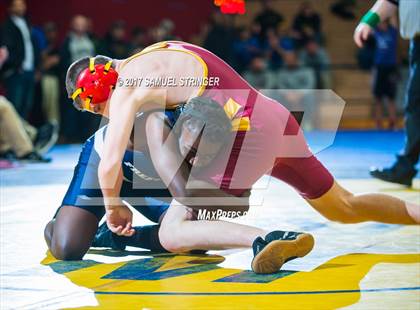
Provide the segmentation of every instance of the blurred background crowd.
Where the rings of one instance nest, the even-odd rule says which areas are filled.
[[[106,34],[99,34],[95,28],[95,20],[87,14],[77,14],[71,17],[66,29],[58,29],[57,21],[47,20],[37,24],[32,23],[31,13],[25,0],[11,0],[4,3],[6,13],[1,21],[0,44],[0,73],[1,77],[0,96],[0,158],[36,161],[48,161],[42,154],[56,142],[63,143],[81,143],[99,127],[100,119],[92,114],[76,111],[67,97],[64,86],[64,79],[67,68],[74,61],[82,57],[100,54],[119,59],[129,57],[151,44],[165,40],[183,40],[200,45],[213,52],[228,63],[257,89],[333,89],[350,104],[344,127],[369,128],[394,128],[399,125],[398,90],[403,87],[398,68],[405,55],[397,53],[399,42],[395,21],[387,21],[381,24],[364,49],[350,52],[342,44],[346,39],[353,49],[352,32],[366,6],[361,7],[357,0],[324,0],[322,7],[318,7],[319,1],[265,1],[247,1],[247,17],[224,15],[214,8],[212,1],[200,1],[209,13],[197,32],[186,37],[178,33],[176,24],[170,16],[156,20],[153,26],[143,26],[140,10],[138,25],[128,24],[115,8],[115,18],[108,21]],[[270,93],[282,102],[307,105],[312,103],[301,96],[286,98]],[[331,30],[331,19],[347,33],[345,38],[324,29],[326,24]],[[385,115],[389,120],[383,123]]]

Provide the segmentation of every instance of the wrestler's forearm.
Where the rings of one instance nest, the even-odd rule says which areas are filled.
[[[135,113],[139,110],[142,101],[137,100],[132,91],[118,88],[114,92],[109,105],[109,122],[107,129],[103,147],[102,154],[98,169],[98,178],[104,199],[105,206],[111,206],[120,205],[119,195],[122,182],[122,176],[121,163],[134,125]]]
[[[206,188],[188,188],[186,182],[171,182],[168,187],[172,197],[185,206],[196,209],[218,210],[216,209],[245,211],[249,209],[249,191],[241,197],[234,196],[227,193],[220,189]]]
[[[398,8],[396,5],[391,2],[387,0],[378,0],[371,9],[370,11],[375,13],[378,14],[381,20],[384,20],[393,16],[396,12]]]
[[[104,166],[100,164],[98,171],[99,182],[101,187],[102,195],[103,193],[104,204],[107,210],[116,206],[121,205],[120,192],[122,184],[122,169],[119,167],[114,167],[115,169],[111,167],[104,168]],[[115,179],[114,171],[116,170],[118,174]]]
[[[190,167],[181,156],[178,147],[178,143],[177,139],[163,121],[164,119],[158,114],[153,114],[148,117],[146,125],[146,132],[149,149],[154,166],[160,177],[167,187],[170,192],[172,197],[188,207],[195,208],[201,208],[204,206],[208,206],[207,208],[212,210],[221,208],[229,210],[229,205],[241,206],[241,210],[247,209],[249,204],[247,199],[235,197],[226,193],[213,184],[204,181],[194,180],[190,177]],[[217,204],[213,203],[215,199],[219,200]],[[212,201],[208,201],[209,197]]]
[[[194,209],[200,209],[205,208],[209,210],[218,210],[216,209],[246,211],[249,207],[249,199],[250,191],[246,191],[241,197],[233,196],[214,185],[207,182],[190,178],[190,168],[183,162],[170,183],[167,185],[172,197],[184,205]],[[163,165],[158,163],[157,167],[159,172],[161,171],[160,166],[170,166],[169,164]]]

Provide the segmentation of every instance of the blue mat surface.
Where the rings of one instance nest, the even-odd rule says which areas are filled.
[[[336,178],[370,178],[369,174],[369,170],[371,166],[382,167],[388,167],[394,163],[396,154],[403,149],[405,136],[403,131],[341,131],[336,134],[333,144],[327,148],[318,152],[319,143],[325,139],[325,136],[331,135],[331,132],[319,131],[317,132],[311,132],[305,135],[311,148],[315,150],[319,159],[332,173]]]

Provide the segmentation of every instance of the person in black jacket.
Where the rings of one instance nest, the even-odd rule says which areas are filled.
[[[232,66],[235,66],[235,60],[233,56],[234,51],[232,42],[234,41],[235,37],[235,33],[232,22],[231,16],[224,15],[219,11],[215,11],[212,16],[212,20],[209,27],[209,30],[205,38],[203,43],[203,47],[209,50],[221,58],[225,61]]]
[[[9,14],[1,29],[3,43],[9,51],[9,57],[2,70],[2,78],[4,82],[8,99],[12,102],[21,117],[26,119],[32,107],[35,79],[35,72],[39,57],[39,52],[35,42],[31,34],[31,28],[25,16],[26,12],[26,4],[24,0],[11,0],[8,7]]]
[[[126,39],[126,23],[122,20],[117,20],[113,22],[109,30],[101,42],[99,46],[98,52],[109,57],[119,59],[127,58],[129,55],[129,45]]]
[[[261,3],[262,7],[262,11],[255,17],[254,22],[258,23],[260,25],[261,29],[261,38],[265,38],[266,35],[268,30],[271,29],[277,30],[278,26],[282,23],[284,19],[282,15],[274,9],[272,8],[272,4],[267,0],[262,0]]]
[[[302,4],[297,14],[294,18],[292,26],[293,30],[298,34],[299,38],[298,42],[301,47],[305,46],[309,39],[315,39],[319,44],[322,43],[321,25],[322,21],[320,16],[314,9],[310,1],[306,1],[302,3]]]

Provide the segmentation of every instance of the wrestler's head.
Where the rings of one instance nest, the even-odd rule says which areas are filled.
[[[192,165],[199,168],[207,166],[217,155],[223,146],[231,135],[231,131],[232,125],[223,108],[216,102],[210,98],[200,97],[196,97],[191,99],[181,108],[180,115],[176,123],[175,133],[176,131],[179,137],[178,139],[180,154]]]
[[[68,97],[73,99],[73,104],[79,111],[88,111],[92,113],[99,114],[107,116],[107,105],[110,98],[110,85],[105,85],[106,89],[104,89],[109,95],[104,97],[100,94],[99,96],[107,99],[97,101],[98,97],[89,95],[86,99],[87,94],[84,94],[81,90],[87,89],[89,86],[80,86],[80,76],[92,65],[91,61],[93,61],[94,66],[101,65],[101,68],[98,69],[98,73],[102,73],[105,65],[111,63],[110,68],[116,68],[110,57],[99,55],[92,58],[88,57],[84,57],[72,63],[67,71],[66,78],[66,88]],[[96,82],[87,77],[89,84]],[[96,93],[97,89],[94,90]]]

